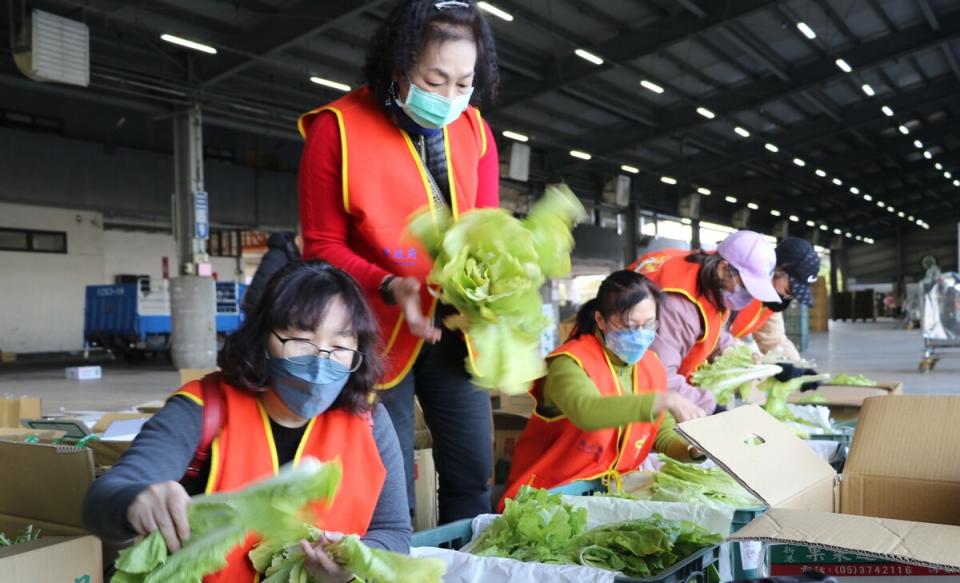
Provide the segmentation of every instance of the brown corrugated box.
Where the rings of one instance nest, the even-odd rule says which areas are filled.
[[[874,387],[846,385],[822,385],[814,391],[802,392],[795,392],[788,397],[788,401],[792,403],[799,403],[801,399],[813,397],[823,397],[823,403],[817,403],[826,406],[831,410],[831,415],[835,420],[842,421],[857,418],[865,398],[894,395],[899,395],[903,393],[903,383],[891,381],[888,382],[879,382]]]
[[[960,433],[960,397],[934,396],[891,396],[865,399],[844,472],[840,477],[787,427],[755,405],[746,406],[718,415],[681,424],[676,430],[734,476],[740,483],[770,507],[769,511],[732,536],[733,540],[794,544],[836,550],[882,560],[947,569],[960,569],[960,448],[956,447]]]
[[[13,428],[21,426],[20,419],[39,418],[42,413],[42,403],[39,397],[20,396],[22,397],[0,396],[0,427],[6,427]]]
[[[4,477],[0,482],[0,529],[11,535],[30,525],[42,531],[40,540],[0,550],[0,572],[4,573],[4,583],[34,583],[40,581],[88,581],[98,583],[103,581],[103,556],[99,539],[87,535],[82,523],[82,501],[94,477],[93,453],[88,449],[40,444],[29,444],[0,441],[0,467],[4,467]]]

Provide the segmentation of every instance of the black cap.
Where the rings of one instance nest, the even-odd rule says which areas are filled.
[[[789,237],[782,240],[776,248],[777,267],[789,274],[791,294],[799,302],[808,306],[813,306],[811,285],[817,281],[820,269],[820,259],[811,243],[803,239],[793,237]]]

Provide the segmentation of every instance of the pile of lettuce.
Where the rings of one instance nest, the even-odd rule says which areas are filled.
[[[862,374],[853,376],[846,374],[839,374],[825,382],[825,384],[833,385],[854,386],[877,387],[878,383]]]
[[[356,575],[368,583],[403,583],[415,581],[419,583],[442,583],[445,567],[443,561],[431,559],[418,559],[395,553],[370,548],[364,545],[356,535],[348,535],[337,541],[327,542],[324,546],[325,552],[347,571]],[[306,570],[304,554],[299,544],[289,544],[275,539],[262,541],[249,553],[249,557],[256,570],[264,575],[260,583],[318,583]],[[322,532],[306,525],[299,539],[315,543],[321,539]]]
[[[757,363],[753,350],[747,344],[738,344],[727,348],[718,358],[710,362],[706,362],[693,373],[691,380],[694,385],[709,390],[715,397],[719,405],[727,406],[736,397],[746,401],[757,382],[771,377],[781,372],[782,368],[773,362],[761,360]]]
[[[4,532],[0,531],[0,548],[17,545],[35,540],[40,538],[41,529],[35,529],[32,523],[25,527],[12,539],[7,536]]]
[[[274,550],[297,544],[309,534],[304,524],[313,521],[308,504],[315,501],[332,500],[340,484],[342,468],[338,461],[322,464],[313,458],[304,458],[298,466],[284,469],[278,476],[252,485],[239,491],[195,497],[188,507],[188,518],[192,534],[179,551],[170,554],[159,531],[153,532],[135,545],[122,551],[116,561],[116,572],[110,583],[200,583],[204,576],[217,572],[226,566],[228,554],[252,533],[265,541],[252,551],[253,556],[262,547]],[[408,567],[406,561],[432,563],[423,570],[443,573],[443,564],[428,560],[416,560],[364,547],[355,537],[346,537],[328,548],[329,553],[357,576],[384,583],[398,583],[409,580],[408,571],[398,572],[371,571],[374,567],[400,565]],[[288,571],[284,582],[308,583],[313,580],[304,570],[302,556],[296,578]],[[420,577],[416,580],[439,583],[440,578]],[[270,566],[270,561],[260,561],[261,566]],[[412,570],[417,576],[421,570]]]
[[[720,467],[705,468],[700,465],[680,462],[661,454],[662,465],[653,477],[648,498],[657,501],[695,503],[714,505],[724,505],[736,508],[748,508],[761,505],[760,501],[755,498]]]
[[[516,395],[528,390],[530,382],[542,376],[545,371],[540,346],[541,336],[552,323],[543,313],[540,289],[547,279],[566,275],[570,270],[570,256],[573,246],[572,227],[586,212],[572,191],[564,185],[550,185],[525,219],[519,220],[503,209],[476,209],[463,214],[456,222],[445,216],[434,217],[428,212],[412,218],[409,228],[435,261],[427,282],[439,288],[441,301],[455,308],[460,314],[444,320],[445,326],[466,332],[471,353],[466,362],[476,385]]]
[[[470,548],[472,554],[489,557],[500,557],[551,564],[576,564],[621,572],[630,577],[649,577],[661,572],[702,549],[719,544],[724,539],[721,535],[712,533],[689,521],[668,520],[658,515],[645,519],[614,523],[587,530],[586,510],[563,503],[561,495],[524,487],[514,500],[508,500],[504,513],[487,528]]]

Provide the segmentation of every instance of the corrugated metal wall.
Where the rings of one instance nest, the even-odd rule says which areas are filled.
[[[922,257],[928,254],[935,256],[942,271],[958,271],[958,226],[956,222],[946,222],[932,226],[929,231],[914,227],[903,229],[902,273],[907,282],[917,281],[923,277],[924,270],[921,264]],[[858,283],[889,283],[896,279],[898,273],[897,263],[896,239],[893,235],[878,240],[875,245],[860,245],[845,251],[847,258],[848,277],[855,278]]]

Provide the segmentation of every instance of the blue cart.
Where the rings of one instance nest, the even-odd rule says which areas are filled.
[[[117,285],[101,285],[87,286],[85,302],[84,339],[88,346],[105,348],[119,353],[129,360],[139,360],[151,353],[165,353],[169,350],[172,327],[169,289],[165,282],[152,286],[149,279],[141,279],[136,283]],[[217,282],[216,287],[216,327],[219,342],[223,337],[239,328],[243,320],[243,314],[240,307],[247,285],[231,282]]]

